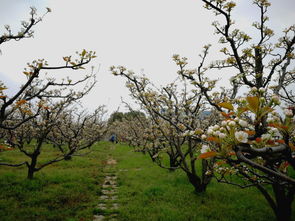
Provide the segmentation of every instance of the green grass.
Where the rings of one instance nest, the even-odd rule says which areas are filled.
[[[255,188],[243,189],[228,185],[211,182],[204,194],[195,194],[193,188],[182,171],[170,172],[153,164],[148,156],[141,153],[132,152],[132,148],[125,145],[116,144],[114,145],[107,142],[102,142],[94,146],[94,150],[91,154],[81,157],[75,157],[69,161],[64,161],[47,167],[36,173],[34,180],[26,180],[26,167],[18,168],[0,167],[0,221],[24,221],[28,220],[49,221],[89,221],[93,219],[93,214],[107,214],[115,211],[101,211],[96,208],[101,194],[101,187],[104,177],[104,172],[116,173],[118,177],[118,201],[119,205],[118,220],[135,221],[187,221],[191,220],[200,221],[206,220],[215,221],[232,221],[253,220],[257,221],[270,220],[275,220],[273,213],[263,197]],[[18,162],[23,161],[23,155],[16,152],[10,152],[0,153],[0,158]],[[106,160],[111,157],[119,162],[110,169],[105,169]],[[41,162],[48,158],[54,156],[57,152],[47,149],[46,153],[41,156]],[[295,205],[293,205],[293,217],[295,217]]]
[[[193,186],[189,183],[185,174],[179,170],[172,172],[160,168],[151,162],[148,156],[138,153],[131,152],[128,146],[118,145],[116,149],[111,152],[111,155],[118,160],[117,169],[119,171],[119,200],[121,204],[119,216],[119,220],[132,220],[183,221],[194,220],[198,221],[209,220],[231,221],[252,220],[258,221],[269,220],[276,220],[272,211],[263,197],[255,188],[241,189],[234,186],[218,183],[214,180],[210,184],[207,189],[206,193],[199,194],[195,194]],[[295,207],[293,203],[293,211]],[[293,212],[295,218],[295,211]]]
[[[90,154],[82,157],[75,157],[71,160],[57,163],[44,168],[40,171],[35,173],[35,178],[32,180],[26,180],[27,170],[25,166],[20,168],[0,167],[0,221],[24,221],[28,220],[49,221],[73,221],[75,220],[84,221],[93,219],[93,211],[97,202],[98,197],[101,193],[101,183],[103,179],[103,164],[107,154],[99,150],[108,147],[103,144],[99,144],[94,147],[94,151]],[[11,162],[21,162],[25,159],[23,155],[17,152],[11,151],[0,154],[0,159],[10,159]],[[45,162],[47,158],[51,159],[58,153],[46,146],[45,150],[40,157],[40,161]]]

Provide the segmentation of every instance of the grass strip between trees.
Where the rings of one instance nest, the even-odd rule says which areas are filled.
[[[254,188],[244,189],[215,182],[210,183],[206,192],[202,194],[195,194],[184,173],[179,170],[172,172],[160,168],[151,162],[148,156],[134,152],[127,145],[113,144],[106,142],[100,142],[94,146],[91,154],[81,157],[76,157],[71,160],[58,163],[38,172],[34,180],[26,180],[26,168],[14,168],[0,167],[0,221],[28,220],[49,221],[91,221],[101,194],[101,186],[103,181],[105,164],[108,157],[116,159],[118,163],[112,168],[118,173],[118,198],[119,208],[118,220],[150,221],[155,220],[159,221],[218,220],[222,221],[251,220],[262,221],[276,219],[264,199]],[[22,155],[13,151],[1,153],[1,158],[22,160]],[[42,156],[41,160],[54,155],[55,151],[46,151],[46,155]],[[295,204],[292,209],[295,211]]]

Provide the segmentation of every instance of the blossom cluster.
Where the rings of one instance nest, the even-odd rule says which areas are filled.
[[[278,113],[275,108],[280,104],[280,100],[276,95],[272,95],[269,99],[265,98],[266,89],[262,88],[258,89],[254,87],[250,90],[249,95],[245,98],[239,98],[232,104],[228,102],[220,103],[221,108],[228,109],[228,113],[224,112],[221,113],[225,119],[214,125],[208,127],[207,131],[200,137],[204,140],[213,142],[212,148],[202,148],[202,152],[207,149],[207,152],[213,150],[224,154],[228,154],[234,150],[234,146],[242,143],[251,145],[257,148],[262,148],[266,146],[271,146],[283,144],[288,144],[293,145],[289,137],[293,138],[290,135],[294,134],[294,125],[295,121],[294,110],[290,107],[284,108],[283,113]]]

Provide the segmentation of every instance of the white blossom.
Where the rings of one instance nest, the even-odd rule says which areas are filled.
[[[251,90],[252,92],[256,92],[257,90],[257,88],[256,87],[252,87]]]
[[[238,141],[242,143],[247,143],[248,139],[248,134],[246,132],[242,131],[238,131],[236,132],[235,133],[235,137],[237,140]]]
[[[243,127],[247,127],[248,125],[249,124],[245,121],[240,119],[238,123],[239,123],[239,125]]]
[[[224,139],[226,136],[227,135],[223,133],[219,133],[218,137],[219,135],[219,138]]]
[[[193,136],[195,133],[195,131],[190,131],[189,134],[189,136]]]
[[[227,125],[227,121],[222,121],[221,124],[222,126],[226,126]]]
[[[223,127],[221,127],[220,130],[221,132],[225,132],[227,130]]]
[[[212,135],[214,131],[213,132],[213,128],[214,127],[210,126],[207,131],[208,136],[209,135]]]
[[[218,131],[214,131],[213,134],[215,136],[220,136],[218,135],[222,132]]]
[[[286,109],[285,108],[284,113],[287,117],[292,117],[293,115],[293,114],[292,110],[288,109]]]
[[[201,149],[201,153],[205,153],[209,151],[209,146],[207,145],[202,145]]]
[[[214,125],[213,128],[213,130],[217,130],[221,127],[218,125]]]
[[[269,140],[273,137],[269,134],[264,134],[261,136],[262,140]]]
[[[230,126],[235,126],[237,124],[233,121],[231,121],[227,124]]]
[[[268,127],[268,130],[270,134],[274,137],[278,138],[282,138],[282,136],[277,128],[272,127]]]
[[[274,118],[272,117],[268,117],[267,119],[267,123],[273,123],[274,122]]]

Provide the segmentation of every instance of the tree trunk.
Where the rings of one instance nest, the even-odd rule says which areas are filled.
[[[65,156],[64,160],[65,158],[65,162],[66,161],[72,160],[72,156]]]
[[[206,190],[207,184],[202,183],[202,180],[195,174],[187,172],[188,173],[186,173],[190,183],[194,186],[195,190],[195,192],[199,193],[207,191]]]
[[[211,162],[207,160],[203,159],[202,160],[202,181],[203,185],[206,185],[207,186],[210,182],[213,176],[211,173],[207,174],[208,170],[210,169],[209,165]]]
[[[291,205],[285,205],[281,204],[283,205],[278,206],[276,213],[276,215],[277,221],[291,221]]]
[[[154,155],[154,153],[150,151],[148,151],[148,153],[153,163],[154,161],[155,163],[155,158],[153,157]]]
[[[29,179],[33,179],[34,177],[33,178],[35,170],[33,169],[35,168],[31,167],[31,164],[28,169],[28,173],[27,178]]]
[[[169,168],[170,166],[169,171],[173,172],[174,171],[175,171],[178,165],[178,163],[174,156],[169,155]]]
[[[31,163],[27,165],[28,169],[28,173],[27,177],[28,179],[32,179],[34,178],[34,174],[37,170],[36,169],[37,162],[37,158],[39,154],[40,153],[36,152],[32,154],[31,157]]]
[[[287,187],[277,183],[273,184],[273,189],[276,201],[277,206],[275,212],[274,210],[277,220],[280,221],[291,221],[292,209],[291,207],[293,199],[294,199],[294,187]]]

